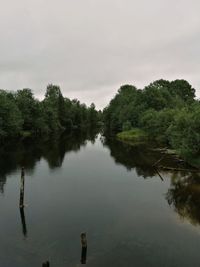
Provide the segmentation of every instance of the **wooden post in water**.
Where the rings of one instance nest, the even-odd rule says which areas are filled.
[[[82,248],[81,255],[81,264],[86,264],[87,256],[87,242],[86,233],[81,233],[81,244]]]
[[[24,208],[24,190],[25,178],[24,167],[22,167],[21,172],[21,179],[20,194],[20,201],[19,205],[20,209],[23,208]]]
[[[24,212],[24,208],[20,208],[20,212],[22,227],[22,231],[25,238],[27,237],[27,232],[26,221]]]
[[[50,267],[50,265],[49,261],[47,261],[43,263],[42,266],[43,267]]]

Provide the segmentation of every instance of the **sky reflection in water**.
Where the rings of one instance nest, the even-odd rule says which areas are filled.
[[[104,266],[199,266],[200,257],[199,253],[200,243],[199,233],[200,215],[200,185],[198,176],[190,173],[182,173],[162,172],[163,182],[159,177],[152,166],[160,156],[159,152],[152,151],[144,147],[132,147],[113,140],[108,140],[99,136],[95,142],[96,134],[71,135],[64,138],[55,138],[50,141],[41,141],[34,144],[28,142],[0,149],[0,228],[0,266],[5,267],[41,266],[42,262],[49,260],[52,266],[81,266],[81,256],[80,233],[87,232],[88,241],[87,258],[87,266],[97,267]],[[26,206],[23,212],[19,210],[20,167],[25,166],[26,173],[25,180],[25,200]],[[175,164],[171,159],[165,158],[166,164]]]

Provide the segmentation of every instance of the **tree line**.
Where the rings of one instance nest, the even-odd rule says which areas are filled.
[[[125,85],[121,86],[117,93],[106,108],[102,112],[96,110],[93,103],[88,107],[76,99],[71,100],[63,96],[59,86],[50,84],[47,87],[44,99],[40,101],[34,97],[31,89],[23,89],[16,92],[12,92],[4,90],[0,90],[0,141],[10,138],[32,136],[45,136],[75,129],[79,131],[83,129],[93,129],[100,125],[102,120],[104,124],[104,131],[109,134],[116,133],[134,128],[139,128],[146,132],[149,138],[163,144],[170,146],[183,154],[192,153],[197,155],[200,151],[200,105],[199,100],[195,99],[195,90],[187,81],[183,80],[168,81],[161,79],[151,83],[143,89],[138,89],[132,85]]]
[[[0,140],[4,140],[10,138],[32,136],[41,136],[68,131],[75,129],[80,130],[93,128],[97,127],[100,121],[101,113],[95,109],[95,105],[93,103],[88,107],[76,99],[71,100],[63,96],[59,86],[50,84],[47,87],[44,100],[40,101],[34,97],[31,89],[23,89],[16,92],[12,92],[4,90],[0,90]]]
[[[143,130],[147,133],[149,138],[158,142],[169,146],[175,149],[183,155],[190,154],[198,154],[200,151],[200,105],[199,100],[195,99],[195,90],[187,81],[183,80],[168,81],[163,79],[152,82],[142,90],[132,85],[125,85],[120,88],[114,98],[110,102],[103,112],[103,117],[105,132],[110,133],[108,134],[129,130],[133,128],[139,128]]]

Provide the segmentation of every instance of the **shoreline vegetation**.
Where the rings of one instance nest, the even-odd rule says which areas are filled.
[[[71,100],[63,96],[59,86],[50,84],[47,87],[44,99],[40,101],[34,97],[31,89],[27,88],[13,92],[4,90],[0,90],[0,143],[14,139],[18,140],[33,137],[31,138],[45,137],[65,132],[69,132],[74,130],[78,131],[94,129],[101,126],[101,111],[97,111],[93,103],[88,107],[83,103],[76,99]]]
[[[195,173],[200,173],[199,164],[195,164],[196,162],[199,163],[195,158],[184,158],[175,150],[168,147],[163,147],[163,145],[161,144],[155,143],[155,140],[151,140],[147,134],[143,130],[136,128],[128,131],[124,131],[116,134],[116,139],[123,143],[127,144],[131,146],[137,146],[144,145],[148,147],[149,151],[160,152],[161,156],[152,166],[161,170],[178,171],[183,171],[183,172],[187,171]],[[166,156],[173,158],[177,163],[177,167],[168,166],[165,164],[163,165],[162,163]],[[187,167],[185,165],[186,163]]]
[[[153,82],[141,89],[139,89],[132,85],[125,85],[121,86],[117,93],[103,112],[103,118],[105,131],[109,136],[112,132],[120,141],[132,143],[151,142],[155,144],[157,148],[161,148],[166,147],[166,153],[173,153],[196,168],[200,168],[200,102],[195,96],[195,90],[186,80],[179,80],[169,81],[161,79]]]
[[[125,85],[121,86],[117,93],[103,111],[97,111],[93,102],[89,107],[82,103],[76,99],[71,100],[63,96],[60,87],[56,85],[50,84],[47,87],[44,99],[40,101],[34,97],[31,89],[27,88],[13,92],[4,90],[0,90],[0,144],[4,143],[10,140],[21,140],[29,138],[36,139],[74,131],[80,132],[86,130],[99,129],[103,130],[104,134],[110,136],[115,136],[124,142],[135,143],[154,142],[158,148],[167,147],[167,153],[174,153],[194,166],[200,168],[200,102],[195,96],[195,90],[186,80],[179,80],[169,81],[161,79],[153,82],[141,89],[139,89],[132,85]]]
[[[135,128],[127,131],[123,131],[119,133],[118,132],[116,136],[119,140],[123,141],[128,142],[130,142],[130,144],[134,144],[145,143],[148,139],[148,135],[142,130],[138,128]]]

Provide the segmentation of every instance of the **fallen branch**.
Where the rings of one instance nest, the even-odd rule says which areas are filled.
[[[159,176],[162,181],[164,181],[163,177],[162,177],[157,168],[154,168],[156,172]]]
[[[157,165],[162,159],[163,161],[163,158],[167,155],[165,154],[151,166],[153,166],[153,167]]]
[[[157,167],[159,168],[168,170],[181,171],[193,172],[200,173],[200,170],[198,169],[192,169],[178,168],[174,168],[166,166],[164,166],[161,165]]]

